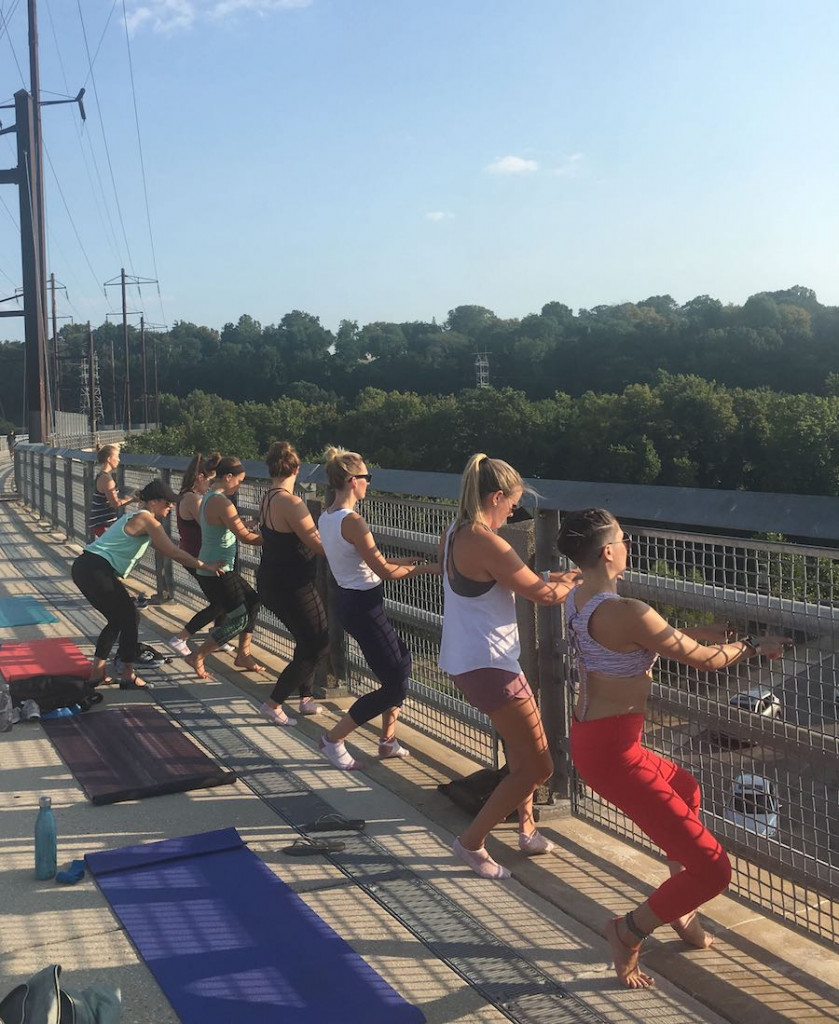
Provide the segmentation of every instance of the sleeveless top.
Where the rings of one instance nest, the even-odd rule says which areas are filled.
[[[588,707],[587,676],[591,670],[618,677],[630,678],[648,673],[659,658],[657,654],[644,648],[629,652],[619,652],[610,650],[595,640],[588,631],[589,620],[596,608],[606,601],[620,599],[618,594],[607,592],[596,594],[581,609],[577,610],[575,590],[571,590],[566,599],[565,612],[569,635],[576,658],[580,683],[581,711],[581,720],[585,718]]]
[[[209,498],[218,495],[219,491],[209,490],[202,497],[199,514],[199,519],[201,535],[201,544],[198,556],[202,562],[213,562],[222,561],[225,573],[233,570],[235,561],[237,542],[235,534],[225,526],[212,525],[206,522],[206,504]],[[214,576],[215,572],[205,569],[197,569],[197,574],[203,576]]]
[[[482,668],[497,668],[518,674],[522,671],[519,663],[520,647],[514,593],[496,581],[474,581],[462,575],[455,566],[452,549],[454,530],[453,524],[447,532],[444,548],[444,564],[443,579],[444,605],[442,638],[438,664],[446,672],[456,675]]]
[[[98,491],[95,482],[88,517],[88,526],[90,530],[101,527],[108,527],[117,520],[117,511],[111,504],[106,495]],[[96,479],[97,481],[101,474],[97,474]]]
[[[198,558],[201,547],[202,539],[201,527],[197,520],[182,518],[180,511],[180,497],[176,509],[176,518],[179,537],[179,548]]]
[[[269,573],[286,589],[296,589],[314,581],[316,573],[316,553],[306,546],[294,532],[284,532],[276,530],[266,524],[266,515],[271,502],[279,489],[273,488],[266,493],[260,517],[260,523],[263,540],[261,558],[258,571],[261,574]]]
[[[85,551],[103,557],[112,567],[118,577],[127,577],[149,547],[150,539],[148,535],[142,535],[135,537],[125,533],[125,525],[142,510],[138,510],[122,518],[106,530],[106,532],[85,547]]]
[[[341,508],[332,512],[324,511],[319,518],[318,526],[328,563],[338,585],[343,589],[363,591],[373,589],[382,582],[379,578],[362,559],[355,546],[342,537],[341,529],[343,521],[352,510]]]

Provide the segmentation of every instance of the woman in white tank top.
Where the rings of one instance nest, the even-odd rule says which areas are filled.
[[[562,602],[576,583],[579,573],[547,573],[540,577],[526,566],[507,542],[496,534],[516,508],[525,488],[521,476],[508,463],[480,454],[471,457],[463,474],[458,517],[441,540],[440,560],[443,565],[444,603],[443,630],[439,665],[453,675],[454,681],[474,707],[485,712],[504,741],[509,770],[471,824],[454,843],[453,852],[479,876],[490,879],[506,879],[511,872],[493,860],[484,845],[488,833],[516,809],[519,817],[518,847],[528,855],[549,853],[554,845],[537,832],[533,815],[533,793],[553,774],[553,764],[535,698],[520,669],[515,594],[544,605]]]
[[[382,581],[440,572],[437,564],[421,563],[415,558],[385,559],[378,549],[367,524],[355,510],[355,504],[366,496],[371,476],[361,455],[331,446],[325,453],[327,479],[335,495],[334,502],[319,516],[318,527],[326,557],[337,584],[336,609],[342,626],[358,643],[370,667],[380,683],[380,688],[359,698],[339,723],[321,738],[320,747],[329,760],[342,771],[362,767],[346,750],[344,740],[356,728],[381,714],[383,723],[378,753],[381,758],[409,756],[396,738],[396,723],[401,705],[407,692],[411,668],[411,657],[405,644],[393,628],[384,611]]]

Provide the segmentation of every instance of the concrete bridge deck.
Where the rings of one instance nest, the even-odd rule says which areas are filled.
[[[208,662],[214,680],[198,682],[181,660],[147,675],[158,684],[150,695],[105,688],[106,706],[155,700],[221,760],[243,766],[236,785],[102,807],[89,804],[38,723],[22,723],[0,738],[0,996],[48,962],[62,963],[68,988],[107,983],[122,988],[124,1024],[175,1024],[179,1020],[90,877],[72,888],[34,880],[32,834],[39,793],[51,794],[59,829],[59,862],[64,863],[91,851],[234,825],[266,863],[395,988],[436,1024],[489,1024],[496,1021],[688,1024],[729,1021],[738,1024],[839,1021],[839,960],[833,951],[727,897],[717,898],[705,910],[718,941],[710,951],[689,951],[665,929],[650,943],[643,962],[659,983],[657,989],[630,993],[617,985],[599,929],[609,915],[627,910],[663,875],[662,862],[568,815],[542,824],[543,831],[558,844],[556,854],[528,861],[517,851],[513,826],[498,829],[491,851],[514,871],[507,883],[482,882],[453,861],[448,848],[466,817],[435,789],[438,783],[473,771],[476,765],[409,729],[403,739],[416,756],[400,762],[372,762],[364,772],[345,775],[325,764],[316,751],[317,735],[344,709],[338,701],[317,722],[303,719],[295,729],[276,729],[256,718],[255,705],[269,690],[272,681],[238,673],[229,658]],[[0,502],[0,595],[35,594],[51,605],[60,622],[0,632],[0,639],[69,635],[89,655],[102,621],[79,596],[69,579],[69,564],[79,551],[14,502]],[[275,795],[290,788],[347,816],[367,819],[366,860],[395,868],[403,886],[397,891],[352,866],[366,859],[288,859],[278,852],[298,835]],[[140,635],[151,643],[171,635],[190,614],[172,603],[143,611]],[[248,764],[276,771],[277,792],[260,786]],[[357,748],[374,752],[374,732],[362,729]],[[0,466],[0,489],[12,490],[6,456]],[[329,978],[329,963],[313,963],[311,969]]]

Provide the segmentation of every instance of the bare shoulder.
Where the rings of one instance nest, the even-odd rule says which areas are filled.
[[[153,513],[145,509],[137,512],[130,517],[130,521],[126,523],[124,530],[130,534],[128,535],[137,536],[144,533],[148,533],[161,525]]]

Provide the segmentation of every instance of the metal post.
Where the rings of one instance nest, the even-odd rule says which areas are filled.
[[[538,645],[538,673],[540,710],[554,764],[554,774],[551,787],[555,796],[566,799],[570,794],[571,766],[569,748],[566,695],[564,626],[561,612],[557,606],[538,606],[537,611]],[[539,570],[550,569],[555,570],[558,562],[555,543],[559,523],[557,510],[541,509],[536,513],[535,532],[536,565]]]
[[[51,461],[51,517],[53,524],[53,528],[57,529],[59,525],[58,506],[58,456],[53,452],[50,457]]]
[[[38,503],[38,510],[39,518],[46,517],[45,486],[45,456],[43,451],[38,451],[38,482],[39,486]]]
[[[81,535],[86,538],[85,544],[93,539],[89,524],[89,517],[88,512],[91,506],[93,493],[94,479],[89,467],[86,463],[81,463],[83,472],[84,528]]]
[[[65,517],[66,537],[68,541],[75,539],[75,512],[73,500],[73,463],[71,458],[65,458],[64,463],[64,483],[65,505]]]
[[[61,410],[60,393],[60,365],[58,349],[56,288],[55,273],[50,273],[52,328],[53,381],[54,409],[56,412]]]
[[[155,603],[172,600],[175,592],[174,571],[171,559],[165,558],[155,550],[155,572],[156,588]],[[162,469],[159,477],[171,488],[171,469]],[[170,539],[172,534],[171,513],[162,522],[163,527]]]
[[[125,364],[124,371],[124,419],[126,434],[131,434],[131,401],[129,337],[127,314],[126,279],[124,267],[121,271],[121,282],[123,329],[124,355]]]
[[[88,359],[89,369],[90,420],[90,428],[92,437],[95,444],[97,429],[96,400],[95,380],[96,382],[96,370],[95,361],[96,357],[93,330],[91,328],[90,322],[88,322],[88,345],[89,355]]]
[[[41,118],[41,104],[39,50],[36,0],[28,0],[28,26],[30,73],[30,91],[32,103],[31,178],[32,203],[36,218],[37,265],[39,284],[40,325],[39,330],[40,345],[39,364],[42,377],[42,387],[46,388],[47,370],[47,347],[48,325],[46,294],[47,273],[46,268],[46,236],[44,195],[43,148]],[[41,407],[43,418],[47,418],[48,408],[45,401]],[[48,429],[39,440],[47,441]]]

